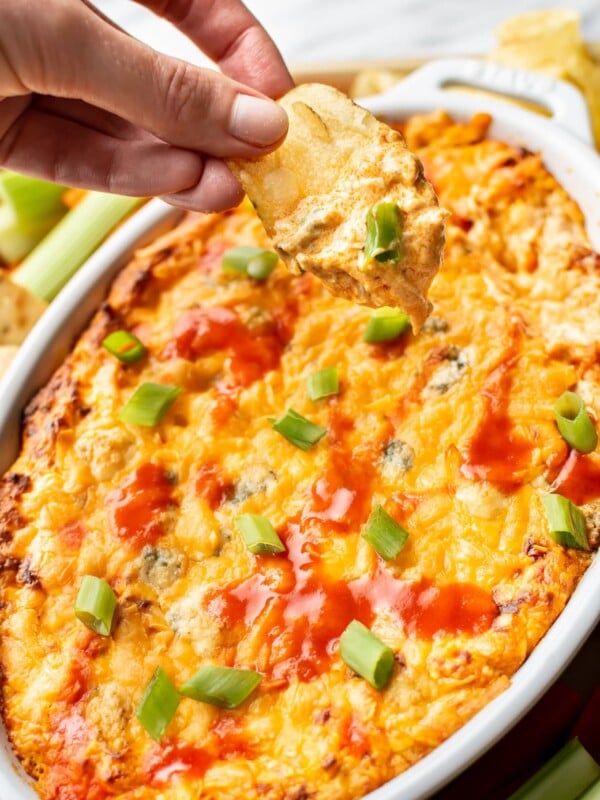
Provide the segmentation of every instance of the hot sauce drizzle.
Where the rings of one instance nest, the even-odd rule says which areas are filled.
[[[283,349],[289,340],[282,334],[284,327],[273,320],[254,331],[244,325],[235,311],[229,308],[217,307],[189,309],[182,314],[175,326],[173,339],[166,350],[167,356],[176,356],[190,361],[219,350],[225,350],[227,356],[225,366],[226,378],[224,384],[228,389],[245,387],[262,377],[267,372],[278,367]]]
[[[144,771],[149,778],[152,786],[159,786],[168,783],[179,775],[184,774],[189,778],[202,778],[208,769],[218,760],[241,757],[247,759],[254,757],[254,752],[241,726],[238,718],[227,714],[218,716],[211,727],[208,740],[203,747],[177,742],[168,742],[164,745],[153,748],[145,764]]]
[[[370,627],[379,609],[388,608],[408,634],[430,638],[439,633],[480,633],[490,626],[498,611],[489,594],[470,584],[455,584],[439,587],[426,580],[411,584],[397,579],[381,559],[372,574],[350,581],[332,579],[327,573],[324,554],[333,533],[344,534],[360,531],[371,510],[372,499],[373,465],[381,450],[381,442],[373,442],[371,448],[351,451],[345,445],[354,423],[340,412],[337,403],[332,402],[329,423],[330,455],[327,470],[312,486],[306,508],[281,526],[278,532],[286,547],[285,555],[257,559],[256,572],[247,578],[214,591],[209,596],[209,611],[229,627],[237,627],[241,634],[258,635],[262,643],[261,653],[268,652],[268,662],[254,665],[271,680],[311,680],[328,669],[340,635],[354,618]]]
[[[516,358],[512,357],[504,361],[491,372],[481,392],[485,408],[481,422],[467,448],[461,468],[462,475],[473,480],[489,481],[508,492],[523,482],[525,473],[531,465],[533,445],[532,441],[521,436],[516,430],[508,412],[512,382],[512,368]]]
[[[164,532],[160,517],[162,512],[173,503],[172,497],[173,485],[168,479],[163,467],[152,463],[146,463],[131,474],[122,486],[109,494],[106,500],[111,508],[113,527],[119,537],[139,547],[156,542]]]
[[[204,749],[191,745],[175,742],[156,748],[151,754],[145,766],[144,771],[148,776],[152,786],[159,786],[168,783],[177,775],[184,774],[189,777],[196,778],[203,777],[208,768],[214,763],[214,758]]]
[[[227,498],[229,493],[233,487],[232,482],[227,479],[218,464],[214,463],[203,464],[197,471],[195,487],[198,495],[206,500],[212,511],[218,508]]]
[[[429,579],[411,583],[399,580],[380,560],[374,573],[348,582],[330,579],[326,574],[320,554],[321,538],[306,520],[288,521],[278,533],[286,545],[287,556],[260,559],[256,573],[245,579],[213,592],[209,600],[209,611],[229,626],[239,625],[247,630],[259,625],[261,638],[266,641],[269,653],[268,665],[259,665],[269,678],[309,681],[328,669],[340,635],[353,618],[370,627],[378,611],[388,609],[408,634],[429,639],[440,633],[480,633],[488,629],[499,612],[490,595],[476,586],[468,584],[451,584],[437,587]]]
[[[81,546],[87,532],[83,523],[79,520],[71,520],[63,525],[59,530],[58,533],[60,540],[70,549],[75,549]]]
[[[593,456],[582,454],[572,449],[567,459],[552,485],[552,490],[566,497],[578,506],[592,501],[600,497],[600,464]]]

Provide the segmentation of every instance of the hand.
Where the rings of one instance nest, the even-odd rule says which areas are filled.
[[[293,85],[289,74],[272,40],[239,0],[138,0],[145,6],[174,23],[223,69],[224,75],[158,53],[123,32],[83,0],[0,0],[0,165],[64,184],[136,196],[162,195],[168,202],[201,211],[220,210],[238,204],[242,191],[221,158],[257,156],[274,149],[288,132],[285,112],[267,97],[277,97]]]

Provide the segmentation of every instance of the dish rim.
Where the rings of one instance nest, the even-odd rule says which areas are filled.
[[[596,556],[561,614],[525,662],[512,677],[511,685],[423,759],[367,796],[371,800],[424,800],[469,766],[515,725],[564,670],[577,653],[600,619],[600,596],[593,584],[600,581],[600,559]],[[18,452],[21,413],[28,400],[61,362],[101,301],[114,277],[136,249],[177,223],[183,213],[154,199],[140,210],[99,248],[67,286],[37,324],[15,358],[0,385],[3,401],[0,410],[0,476],[9,468]],[[442,107],[459,120],[467,119],[476,111],[488,111],[495,117],[489,134],[517,144],[533,144],[542,151],[550,169],[580,204],[586,215],[586,227],[594,245],[600,249],[600,209],[595,187],[600,186],[600,159],[592,149],[550,121],[501,101],[453,93],[440,94],[439,86],[421,87],[417,98],[407,82],[405,90],[400,86],[383,95],[361,100],[361,104],[379,114],[398,119]],[[35,800],[38,796],[10,749],[4,725],[0,723],[0,796],[7,800]],[[531,75],[522,70],[512,70],[515,75]],[[467,60],[449,60],[441,63],[454,64]],[[446,74],[456,74],[455,67],[446,69]],[[576,183],[580,191],[570,189]]]

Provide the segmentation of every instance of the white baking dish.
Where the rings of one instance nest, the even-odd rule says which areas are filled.
[[[460,120],[477,111],[488,111],[495,117],[490,135],[542,152],[546,164],[583,208],[591,241],[600,250],[600,159],[592,149],[589,119],[582,98],[574,88],[551,79],[478,61],[450,60],[429,63],[386,94],[360,101],[375,113],[397,119],[443,107]],[[600,619],[600,559],[596,558],[563,612],[523,667],[514,676],[511,686],[455,734],[415,766],[369,795],[370,800],[417,800],[427,798],[465,768],[502,736],[537,700],[566,667]],[[135,248],[176,223],[182,213],[156,200],[144,207],[106,243],[94,255],[57,298],[29,336],[0,385],[0,475],[9,468],[18,453],[20,418],[25,404],[58,366],[108,289],[109,284]],[[0,733],[0,800],[35,800],[36,796],[12,757],[3,729]],[[444,87],[457,84],[494,90],[500,94],[528,100],[544,107],[553,119],[538,116],[501,100],[455,91],[445,91]]]

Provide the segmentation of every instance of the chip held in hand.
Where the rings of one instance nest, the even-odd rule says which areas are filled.
[[[371,307],[397,306],[409,314],[414,331],[420,328],[431,308],[426,293],[442,261],[447,212],[439,206],[435,192],[424,176],[422,165],[408,149],[401,134],[380,121],[336,89],[322,84],[304,84],[290,91],[280,101],[290,120],[288,136],[279,149],[257,160],[227,160],[228,165],[246,191],[275,247],[291,272],[312,271],[334,294]]]

